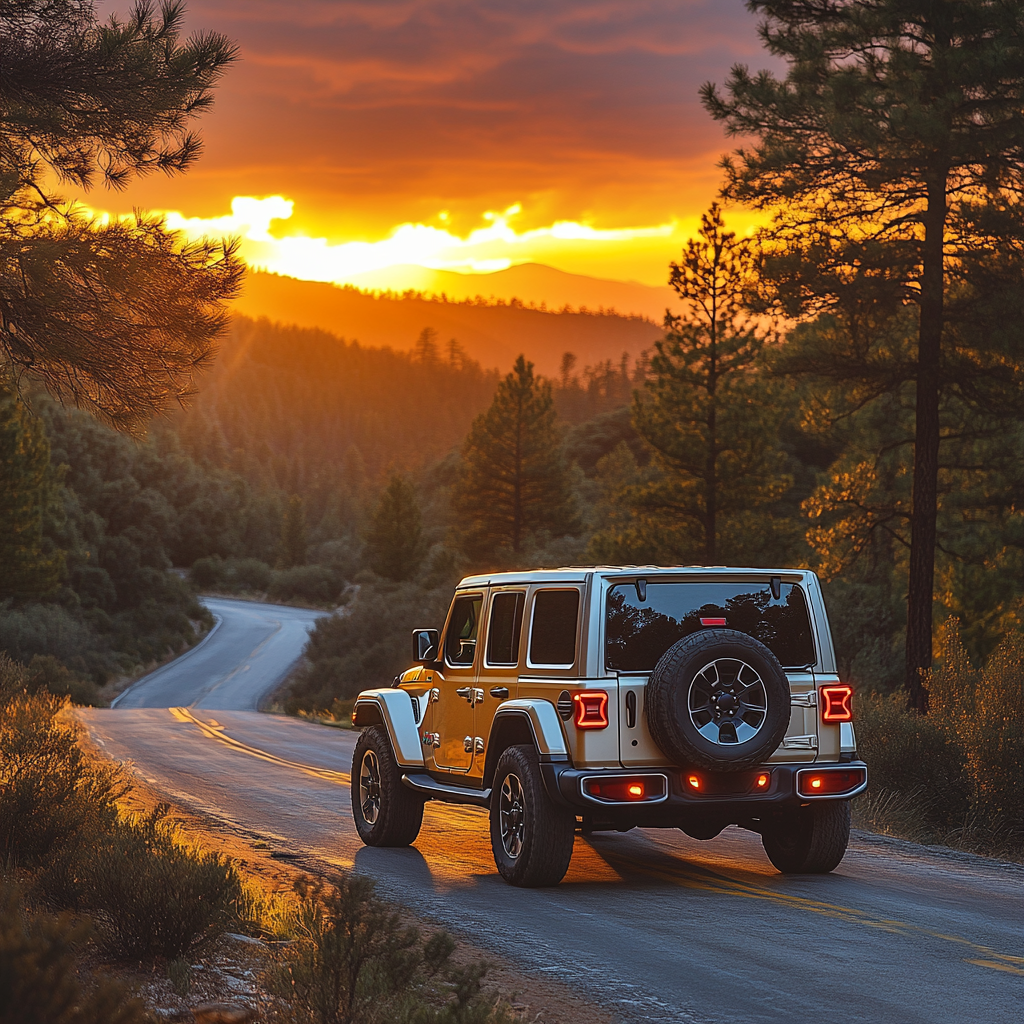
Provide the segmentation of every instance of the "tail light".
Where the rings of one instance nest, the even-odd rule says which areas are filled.
[[[573,695],[573,703],[575,711],[575,726],[580,729],[605,729],[609,724],[607,711],[608,703],[608,695],[605,691],[592,690],[578,692]]]
[[[847,722],[852,721],[852,702],[853,690],[848,684],[821,686],[820,691],[821,718],[823,722]]]
[[[797,789],[800,796],[815,797],[853,795],[855,791],[860,791],[866,784],[866,772],[862,767],[853,769],[820,771],[808,770],[798,772]]]
[[[601,800],[620,802],[646,802],[662,800],[666,794],[666,778],[661,775],[634,777],[590,778],[583,780],[584,791],[588,796]]]

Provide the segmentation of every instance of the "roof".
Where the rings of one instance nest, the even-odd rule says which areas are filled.
[[[459,587],[498,585],[528,582],[583,582],[588,574],[594,573],[606,578],[624,577],[628,578],[649,577],[662,575],[749,576],[769,577],[773,575],[805,577],[810,571],[805,569],[690,565],[685,566],[623,565],[615,566],[591,565],[543,569],[528,569],[468,576],[460,582]]]

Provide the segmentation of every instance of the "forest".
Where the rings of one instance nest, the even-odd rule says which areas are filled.
[[[823,578],[843,676],[858,687],[865,753],[879,765],[880,792],[900,792],[928,834],[948,835],[959,818],[1019,836],[1020,799],[990,781],[1024,773],[1021,616],[1024,612],[1024,230],[1018,59],[995,46],[990,65],[940,68],[951,107],[938,117],[927,98],[908,101],[915,72],[901,57],[878,78],[842,64],[851,31],[898,38],[903,27],[809,21],[791,32],[783,11],[763,40],[791,69],[785,82],[735,69],[723,88],[708,83],[701,97],[710,116],[755,142],[723,160],[722,200],[766,213],[766,227],[740,239],[716,202],[665,276],[680,301],[658,331],[645,318],[537,309],[513,300],[446,302],[408,296],[401,343],[392,348],[361,344],[356,322],[333,332],[229,314],[245,273],[231,243],[184,243],[152,218],[92,225],[49,196],[45,170],[85,188],[97,174],[112,184],[153,167],[184,171],[199,152],[174,110],[177,75],[197,76],[188,88],[204,96],[233,55],[226,41],[210,36],[208,61],[192,68],[153,64],[158,82],[129,115],[149,142],[126,150],[117,130],[55,116],[52,105],[29,106],[36,134],[0,133],[11,164],[1,243],[18,256],[1,263],[3,376],[0,380],[0,649],[25,666],[31,686],[101,702],[133,676],[194,643],[208,625],[197,590],[302,602],[335,611],[320,622],[281,704],[289,711],[338,717],[358,689],[388,682],[405,663],[409,628],[440,624],[455,580],[473,569],[603,563],[809,565]],[[457,327],[462,313],[503,323],[502,365],[487,365]],[[981,48],[1018,26],[1019,14],[987,10],[962,31]],[[901,779],[910,764],[949,786],[928,802]],[[917,113],[898,125],[876,125],[875,113],[895,96]],[[984,96],[1001,145],[973,114],[972,96]],[[946,141],[940,168],[923,161],[937,131]],[[590,348],[550,347],[583,326]],[[390,299],[344,293],[365,314]],[[126,47],[143,23],[103,39]],[[861,120],[836,122],[838,96]],[[177,38],[170,7],[160,39]]]

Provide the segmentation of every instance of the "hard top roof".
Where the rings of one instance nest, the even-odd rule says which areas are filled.
[[[590,565],[543,569],[534,569],[473,575],[465,578],[459,583],[458,588],[531,583],[583,582],[588,574],[593,573],[605,578],[621,577],[698,575],[719,577],[724,576],[754,576],[765,578],[775,575],[789,577],[814,575],[808,570],[789,568],[767,568],[691,565],[687,566],[621,565],[617,566]]]

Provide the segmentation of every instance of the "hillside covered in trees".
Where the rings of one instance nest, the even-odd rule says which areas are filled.
[[[659,337],[664,308],[658,308],[655,319],[631,313],[627,307],[614,308],[618,301],[629,298],[630,286],[587,279],[593,292],[605,297],[568,307],[532,306],[513,295],[496,298],[487,293],[487,276],[447,275],[459,279],[464,288],[478,282],[485,295],[469,294],[442,296],[413,291],[402,293],[372,292],[258,272],[248,274],[240,296],[231,304],[243,316],[323,330],[374,348],[388,347],[408,352],[423,327],[435,329],[442,343],[456,337],[468,356],[488,370],[507,367],[523,352],[546,375],[556,374],[564,351],[574,352],[583,364],[596,364],[611,359],[617,361],[625,351],[635,358]],[[525,272],[516,271],[515,280]]]

